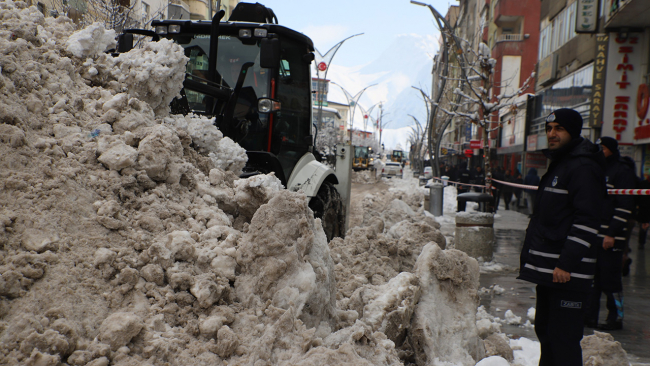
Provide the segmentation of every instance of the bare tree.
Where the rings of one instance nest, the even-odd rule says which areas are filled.
[[[444,100],[433,103],[437,110],[452,118],[456,118],[475,125],[481,128],[485,156],[484,163],[486,178],[486,185],[490,188],[491,184],[490,139],[490,133],[502,127],[502,123],[495,117],[501,109],[508,108],[516,114],[516,98],[524,93],[529,87],[534,78],[534,73],[525,81],[521,87],[510,93],[506,93],[505,85],[496,85],[493,80],[496,62],[490,55],[490,48],[484,43],[479,43],[476,48],[472,47],[472,43],[457,36],[454,32],[450,32],[446,29],[442,29],[441,32],[448,32],[447,37],[455,41],[446,45],[448,54],[457,55],[454,70],[446,75],[437,75],[440,79],[445,81],[446,89],[441,91]],[[502,92],[498,95],[491,96],[491,90],[498,86]]]
[[[163,17],[166,11],[166,7],[162,9],[158,9],[152,14],[148,14],[141,8],[142,4],[136,0],[52,0],[52,6],[54,15],[64,15],[72,19],[80,29],[96,22],[102,24],[107,29],[114,29],[117,33],[121,33],[124,29],[133,28],[144,28],[154,19]]]

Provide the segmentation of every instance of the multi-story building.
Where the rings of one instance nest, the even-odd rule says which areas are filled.
[[[540,0],[492,0],[489,4],[489,24],[487,37],[492,56],[497,61],[494,69],[492,95],[509,95],[522,94],[515,101],[515,106],[503,108],[499,111],[498,116],[494,116],[503,127],[493,132],[490,139],[497,143],[496,153],[491,158],[496,160],[496,164],[513,172],[518,171],[525,174],[522,164],[525,147],[525,132],[527,117],[529,113],[529,99],[527,94],[534,92],[534,83],[529,80],[532,76],[536,66],[539,34]]]
[[[650,0],[603,0],[602,8],[604,31],[598,35],[599,47],[594,68],[594,94],[597,86],[604,90],[604,98],[596,103],[596,97],[592,98],[592,113],[597,107],[602,110],[601,117],[596,120],[596,124],[601,126],[601,135],[615,137],[623,154],[633,157],[637,163],[637,174],[644,177],[650,175],[650,113],[648,113],[650,98],[649,86],[650,82]]]
[[[598,4],[598,0],[541,0],[540,23],[539,21],[540,33],[535,91],[534,109],[527,127],[524,170],[533,167],[537,168],[540,175],[546,171],[547,161],[541,150],[547,147],[545,128],[545,118],[554,110],[560,108],[573,108],[581,113],[584,121],[583,136],[593,141],[599,136],[600,121],[592,112],[592,93],[595,89],[594,81],[597,51],[600,39],[594,34],[602,24],[599,24],[598,16],[599,6],[604,6],[604,3]],[[586,21],[590,22],[594,33],[584,33]],[[596,93],[596,100],[601,100]]]

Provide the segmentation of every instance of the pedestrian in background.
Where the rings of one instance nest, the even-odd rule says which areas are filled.
[[[516,208],[522,208],[523,194],[522,195],[523,191],[522,188],[516,187],[514,187],[514,194],[516,198]],[[514,178],[513,182],[517,184],[523,184],[524,182],[522,176],[522,174],[517,170],[515,170]]]
[[[495,203],[494,208],[496,213],[499,206],[503,186],[500,182],[493,181],[493,187],[494,187],[493,191]],[[496,180],[504,181],[505,177],[505,173],[502,167],[497,166],[493,174],[493,178]]]
[[[530,168],[524,180],[524,184],[529,186],[533,186],[537,187],[539,185],[540,181],[536,168]],[[529,217],[532,217],[534,209],[534,203],[536,194],[536,190],[530,189],[526,189],[525,192],[529,213]]]
[[[558,109],[546,118],[546,129],[548,148],[542,151],[551,161],[548,170],[540,180],[535,203],[535,213],[530,221],[521,254],[519,278],[536,284],[536,302],[535,331],[540,342],[541,350],[539,366],[583,366],[581,342],[583,336],[585,308],[595,271],[596,247],[603,242],[597,235],[606,193],[604,173],[604,157],[599,146],[580,136],[583,122],[580,112],[570,109]]]
[[[485,185],[485,175],[480,165],[477,165],[471,175],[471,182],[476,185],[483,186]],[[474,191],[479,192],[481,192],[485,189],[480,187],[475,187]]]
[[[458,185],[458,194],[464,193],[469,191],[469,186],[462,184],[468,184],[470,183],[471,175],[470,171],[465,167],[460,165],[458,173],[458,180],[461,184]]]
[[[502,190],[502,194],[506,210],[507,210],[511,209],[509,207],[512,200],[514,189],[514,187],[510,185],[504,184],[503,183]],[[512,175],[510,170],[509,169],[505,171],[504,177],[504,181],[509,183],[513,183],[514,182],[514,178]]]
[[[614,330],[621,329],[624,315],[622,275],[623,255],[628,244],[626,239],[629,228],[629,220],[633,220],[634,197],[627,195],[608,195],[601,209],[602,216],[602,223],[599,231],[602,238],[600,245],[597,245],[597,258],[595,278],[586,319],[584,325],[594,328],[598,326],[598,318],[600,307],[600,299],[602,292],[606,295],[608,313],[606,323],[598,327],[604,330]],[[601,144],[606,163],[605,174],[607,189],[636,189],[636,177],[633,169],[621,158],[618,148],[618,142],[610,137],[603,137],[597,142]]]
[[[648,228],[650,227],[650,196],[646,195],[640,195],[636,196],[637,210],[637,220],[640,224],[638,240],[638,249],[643,251],[646,241]],[[645,175],[645,180],[640,181],[638,189],[650,189],[650,175]]]

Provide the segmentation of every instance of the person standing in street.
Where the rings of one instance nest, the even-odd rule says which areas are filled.
[[[459,167],[458,176],[458,181],[462,184],[458,185],[458,194],[464,193],[469,191],[469,186],[465,185],[463,187],[462,183],[468,184],[470,183],[471,175],[470,171],[465,167]]]
[[[623,304],[623,291],[622,278],[623,254],[627,247],[627,233],[630,229],[629,223],[633,218],[633,212],[635,208],[634,197],[626,195],[608,195],[601,210],[602,214],[602,223],[600,227],[601,245],[598,244],[596,270],[594,284],[585,321],[585,326],[594,328],[598,326],[598,318],[601,294],[606,293],[608,314],[605,324],[598,327],[603,330],[615,330],[622,329],[622,325],[624,313]],[[597,142],[601,144],[606,163],[606,184],[608,189],[636,189],[636,177],[633,167],[628,166],[619,153],[617,140],[610,137],[603,137]]]
[[[494,207],[494,211],[497,212],[499,205],[503,186],[500,182],[493,181],[493,194],[495,202]],[[505,177],[505,173],[502,167],[497,166],[493,174],[493,178],[496,180],[504,181]]]
[[[645,246],[647,235],[648,229],[650,226],[650,196],[646,195],[636,196],[637,205],[638,209],[637,214],[637,220],[640,226],[639,230],[638,243],[638,249],[643,250]],[[645,175],[645,179],[639,183],[639,189],[650,189],[650,175]]]
[[[477,165],[471,175],[470,179],[472,183],[476,185],[483,186],[485,185],[485,175],[480,165]],[[479,187],[475,187],[475,192],[480,192],[484,190],[484,188]]]
[[[514,194],[516,198],[516,208],[519,209],[519,208],[523,208],[522,204],[523,200],[523,189],[515,186],[514,190]],[[513,181],[518,184],[523,184],[524,182],[522,175],[519,171],[520,170],[515,170],[515,173],[512,175],[515,177]]]
[[[547,172],[540,180],[535,201],[535,210],[528,227],[520,258],[520,272],[518,278],[537,284],[535,330],[541,346],[539,366],[582,366],[583,362],[580,342],[583,336],[585,307],[595,274],[596,248],[603,243],[598,235],[601,219],[601,212],[606,196],[604,168],[604,157],[599,146],[581,137],[583,119],[577,111],[570,109],[557,109],[546,118],[546,130],[548,146],[543,152],[551,161]]]
[[[506,211],[507,210],[509,210],[510,204],[511,204],[513,195],[514,187],[510,185],[504,184],[501,189],[504,202]],[[504,176],[504,180],[505,182],[514,183],[514,178],[512,175],[510,169],[506,170]]]
[[[530,168],[524,180],[524,184],[529,186],[533,186],[537,187],[539,185],[540,181],[536,168]],[[532,217],[533,212],[534,208],[534,204],[536,193],[536,191],[531,189],[526,189],[525,191],[529,212],[529,217]]]

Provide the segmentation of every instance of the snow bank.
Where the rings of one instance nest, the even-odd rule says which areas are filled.
[[[416,181],[364,199],[361,223],[344,238],[327,242],[319,220],[314,218],[302,193],[287,192],[273,174],[238,179],[246,160],[245,152],[201,116],[169,116],[168,103],[180,91],[186,61],[181,48],[167,41],[155,42],[116,57],[100,52],[111,45],[111,33],[95,25],[76,33],[66,17],[46,18],[23,2],[1,1],[0,6],[0,89],[0,364],[79,365],[190,365],[240,364],[263,365],[399,365],[403,363],[473,365],[500,342],[481,339],[477,325],[478,263],[457,250],[444,250],[446,243],[438,222],[422,213],[423,192]]]
[[[585,366],[596,366],[600,365],[617,366],[625,366],[629,365],[626,352],[623,349],[620,343],[614,340],[614,338],[611,334],[595,331],[594,334],[589,336],[584,337],[581,341],[581,345],[583,352],[583,360]]]

